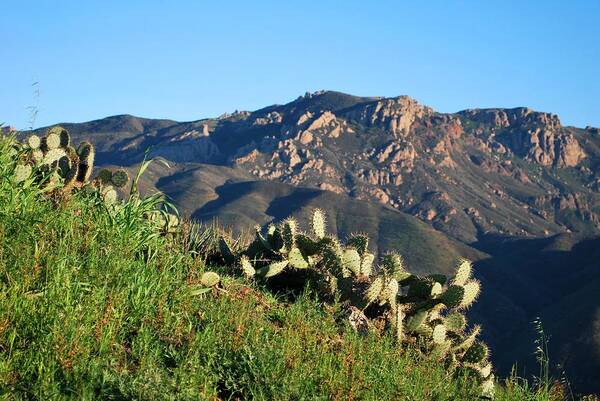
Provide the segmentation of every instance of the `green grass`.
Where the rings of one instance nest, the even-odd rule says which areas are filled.
[[[17,186],[12,183],[13,164],[7,155],[7,140],[0,140],[0,398],[10,400],[98,399],[185,400],[249,399],[262,400],[476,400],[478,387],[464,378],[448,376],[440,364],[413,351],[397,348],[390,337],[373,334],[359,336],[339,319],[339,305],[322,305],[308,289],[292,302],[288,297],[276,296],[256,284],[228,275],[228,267],[209,266],[224,276],[222,288],[203,295],[191,295],[206,268],[200,255],[190,252],[186,236],[162,237],[143,217],[144,212],[155,208],[160,201],[157,197],[127,203],[115,213],[90,196],[77,195],[68,201],[51,199],[32,183]],[[551,392],[546,386],[531,390],[526,384],[513,379],[499,390],[497,400],[551,400]]]

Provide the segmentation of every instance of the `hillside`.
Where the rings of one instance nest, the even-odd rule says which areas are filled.
[[[598,299],[599,279],[600,242],[598,238],[583,240],[572,234],[562,234],[550,238],[538,239],[509,239],[490,241],[481,247],[493,246],[493,257],[479,263],[479,272],[486,291],[470,314],[489,330],[487,337],[493,347],[504,352],[495,359],[499,369],[507,374],[518,359],[522,368],[531,374],[536,372],[532,342],[538,335],[531,322],[539,316],[551,338],[549,345],[550,357],[558,372],[563,370],[577,388],[597,392],[598,382],[596,374],[600,365],[600,303]]]
[[[233,265],[210,263],[204,253],[216,231],[195,231],[187,224],[165,234],[149,216],[162,204],[162,197],[130,198],[125,202],[107,202],[92,192],[66,186],[51,187],[36,174],[24,178],[18,174],[18,159],[10,142],[0,139],[0,281],[0,393],[3,399],[99,399],[206,400],[239,399],[272,400],[308,399],[371,400],[395,399],[444,401],[479,399],[480,389],[472,376],[450,374],[434,355],[423,354],[417,347],[399,347],[394,337],[377,327],[358,333],[345,320],[344,304],[322,301],[317,290],[308,287],[291,297],[273,291],[265,282],[240,277]],[[497,388],[496,399],[502,401],[559,399],[562,390],[545,381],[535,389],[514,377]],[[220,272],[216,281],[207,282],[207,271]]]
[[[556,115],[523,107],[510,109],[477,109],[442,114],[406,96],[390,98],[360,97],[329,91],[306,94],[287,104],[270,106],[253,112],[242,111],[190,122],[144,119],[131,116],[116,116],[81,124],[63,124],[77,140],[89,140],[97,146],[99,166],[122,165],[133,171],[150,148],[150,155],[168,159],[171,168],[155,165],[144,178],[141,186],[150,191],[158,189],[170,196],[183,215],[206,221],[216,218],[241,233],[254,224],[264,225],[289,215],[304,217],[313,206],[326,208],[337,234],[343,237],[356,230],[369,233],[378,251],[397,249],[405,255],[410,269],[421,272],[443,271],[460,255],[477,261],[477,274],[486,289],[481,303],[472,311],[472,318],[485,323],[484,337],[499,350],[493,357],[505,373],[515,358],[527,373],[537,369],[529,357],[535,349],[522,333],[533,333],[532,321],[538,316],[549,316],[548,329],[555,340],[553,360],[568,365],[567,374],[574,384],[590,391],[599,391],[593,372],[600,368],[597,343],[580,338],[593,327],[599,303],[587,286],[600,276],[600,266],[586,254],[585,242],[598,236],[600,137],[596,128],[565,127]],[[585,306],[578,313],[585,324],[572,325],[560,317],[581,288]]]

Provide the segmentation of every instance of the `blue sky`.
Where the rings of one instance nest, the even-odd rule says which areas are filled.
[[[3,0],[1,9],[0,121],[23,129],[31,125],[30,105],[39,110],[33,126],[37,127],[65,121],[80,122],[125,113],[146,117],[194,120],[236,110],[252,110],[274,103],[285,103],[308,91],[331,89],[359,95],[390,96],[405,94],[446,113],[472,107],[530,107],[559,114],[564,124],[600,126],[600,0],[574,1],[318,1],[308,2],[286,1],[51,1]]]

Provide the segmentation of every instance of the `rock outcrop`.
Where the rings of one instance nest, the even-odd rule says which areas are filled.
[[[525,131],[511,132],[503,136],[502,139],[509,148],[517,155],[529,161],[534,162],[543,166],[568,167],[575,166],[586,157],[584,152],[572,133],[562,130],[555,131],[540,127],[536,127]]]
[[[491,125],[496,128],[520,126],[520,127],[529,126],[542,126],[552,130],[562,128],[560,120],[556,114],[541,112],[537,112],[529,108],[521,107],[510,109],[469,109],[457,113],[473,121]]]
[[[421,105],[415,100],[407,96],[399,96],[401,97],[383,99],[355,107],[355,108],[344,113],[345,118],[366,126],[376,126],[388,130],[395,135],[407,135],[410,131],[411,127],[415,120],[433,112],[431,108]]]
[[[459,114],[475,122],[491,125],[494,130],[488,138],[491,143],[499,142],[507,147],[515,154],[527,160],[544,166],[565,167],[574,167],[587,156],[571,131],[563,127],[558,116],[554,114],[534,111],[528,108],[516,108],[514,109],[477,109],[464,111]]]

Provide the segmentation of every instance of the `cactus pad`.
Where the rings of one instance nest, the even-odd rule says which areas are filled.
[[[456,351],[461,351],[466,350],[472,346],[475,342],[477,337],[480,333],[481,329],[480,326],[476,325],[472,330],[470,334],[462,339],[462,342],[458,344],[455,348]]]
[[[281,234],[284,246],[287,250],[291,250],[295,245],[295,240],[297,224],[296,220],[292,218],[288,218],[283,222],[281,230]]]
[[[382,291],[384,286],[384,282],[383,277],[380,276],[375,278],[371,284],[370,284],[365,293],[365,299],[367,303],[371,303],[375,301],[379,296]]]
[[[431,287],[430,294],[433,297],[435,297],[441,294],[443,291],[442,285],[439,282],[435,281],[433,283]]]
[[[42,163],[44,158],[44,154],[42,150],[38,149],[33,149],[31,152],[31,157],[32,159],[36,164],[41,163]]]
[[[117,188],[122,188],[126,186],[129,181],[129,177],[128,173],[124,170],[123,169],[119,169],[112,173],[111,181],[113,185]]]
[[[395,305],[397,295],[399,290],[399,286],[398,281],[391,277],[386,283],[382,291],[379,296],[380,304],[381,306],[387,303],[391,305]]]
[[[434,341],[434,345],[432,348],[431,352],[434,358],[438,359],[439,360],[445,358],[448,354],[451,348],[451,342],[447,340],[444,340],[444,341],[440,343],[435,343]],[[435,328],[433,334],[435,340]]]
[[[326,220],[323,211],[319,209],[315,209],[313,214],[311,227],[314,234],[318,239],[324,238],[326,234]]]
[[[279,262],[274,262],[260,269],[258,272],[262,277],[267,278],[275,276],[281,273],[288,266],[289,262],[286,260]]]
[[[465,290],[464,287],[456,285],[450,285],[444,293],[440,295],[439,300],[445,305],[449,308],[455,308],[461,305],[465,294]]]
[[[492,364],[490,363],[488,363],[481,367],[478,367],[476,370],[482,379],[485,379],[489,377],[492,371]]]
[[[472,273],[472,265],[470,261],[464,259],[460,261],[458,266],[453,280],[453,284],[458,285],[464,285],[468,282],[471,277]]]
[[[212,272],[208,271],[210,272],[206,272],[202,275],[200,280],[202,285],[206,287],[213,287],[219,284],[220,280],[220,277],[218,273]]]
[[[479,363],[486,359],[488,355],[489,351],[486,345],[478,341],[473,344],[465,353],[462,359],[464,362],[471,363]]]
[[[463,299],[460,304],[460,308],[467,308],[472,305],[477,298],[480,292],[480,283],[476,280],[472,280],[464,285],[464,295]]]
[[[361,258],[358,251],[353,248],[349,248],[344,250],[342,254],[342,261],[344,268],[348,269],[354,276],[358,276],[361,272]]]
[[[270,248],[275,251],[279,252],[283,251],[285,246],[283,238],[281,231],[277,226],[273,225],[269,225],[267,233],[267,239],[269,243]]]
[[[369,276],[372,274],[372,268],[375,257],[372,253],[367,252],[362,256],[361,263],[360,274],[364,275]]]
[[[226,239],[221,236],[219,239],[219,249],[222,256],[224,260],[228,263],[232,263],[235,259],[234,253],[233,252],[229,244]]]
[[[107,185],[111,183],[111,181],[113,174],[111,170],[107,169],[101,169],[98,173],[96,177],[102,184]]]
[[[307,261],[304,257],[301,252],[298,248],[294,247],[295,248],[292,248],[288,254],[289,265],[294,268],[299,269],[305,269],[309,267],[309,265]]]
[[[66,155],[58,159],[58,167],[60,176],[65,180],[65,183],[69,183],[73,181],[77,173],[77,166],[73,164],[70,158]]]
[[[31,176],[32,170],[31,166],[29,165],[17,165],[15,168],[14,172],[13,181],[15,183],[20,183],[26,180]]]
[[[384,271],[385,271],[399,281],[402,281],[411,276],[411,274],[405,271],[404,264],[402,257],[398,253],[393,252],[385,255],[382,260],[382,267]]]
[[[442,324],[438,324],[434,326],[433,331],[432,337],[435,344],[442,344],[447,341],[446,340],[446,331],[447,333],[446,327]]]
[[[240,258],[240,262],[242,270],[245,276],[250,278],[255,276],[256,272],[250,261],[247,256],[246,257],[245,255]]]
[[[492,373],[481,385],[481,396],[490,399],[494,398],[495,391],[494,376]]]
[[[426,321],[427,317],[427,311],[420,311],[406,319],[406,330],[410,332],[414,332],[418,330],[423,324]]]
[[[303,254],[307,256],[311,256],[317,254],[319,251],[319,247],[318,243],[306,235],[302,234],[298,234],[296,237],[296,244]]]
[[[61,139],[59,134],[55,132],[49,131],[45,138],[44,137],[43,144],[45,149],[50,150],[59,148],[61,145]]]
[[[367,235],[365,234],[355,234],[347,241],[347,245],[356,249],[360,255],[364,255],[368,250],[369,239]]]
[[[82,142],[79,146],[77,150],[78,155],[81,159],[81,163],[86,164],[89,162],[89,156],[92,156],[92,161],[95,151],[94,153],[94,148],[92,144],[88,142]]]
[[[57,163],[62,157],[66,156],[66,152],[63,149],[57,148],[48,151],[44,156],[43,163],[51,166],[55,168],[57,167]]]
[[[83,184],[87,183],[89,180],[93,171],[95,152],[93,145],[87,142],[82,142],[77,149],[77,153],[79,157],[80,161],[78,172],[77,181]]]
[[[461,313],[457,312],[450,312],[445,318],[445,323],[448,330],[455,333],[460,333],[465,329],[466,325],[466,318]]]
[[[41,139],[36,135],[32,135],[28,137],[27,141],[27,145],[32,149],[39,149],[41,145]]]
[[[110,186],[103,187],[101,191],[102,199],[108,204],[112,204],[116,202],[118,197],[117,193],[113,187],[109,185]]]

